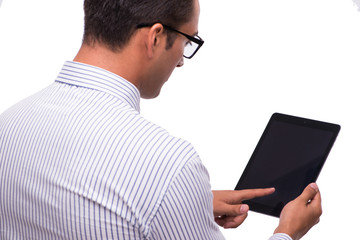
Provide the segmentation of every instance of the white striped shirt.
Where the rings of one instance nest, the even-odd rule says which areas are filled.
[[[214,220],[212,205],[212,194],[207,172],[194,148],[188,142],[170,135],[164,129],[139,116],[140,93],[132,84],[118,76],[99,68],[75,62],[66,62],[56,81],[47,88],[15,105],[0,116],[0,239],[224,239]]]

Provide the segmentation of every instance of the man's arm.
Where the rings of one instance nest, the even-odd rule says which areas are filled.
[[[223,240],[225,239],[220,230],[218,225],[214,222],[213,207],[213,198],[208,173],[205,168],[201,163],[199,159],[192,159],[185,165],[179,174],[175,177],[167,190],[164,198],[160,204],[158,211],[156,212],[150,227],[150,232],[147,239],[186,239],[209,240]]]

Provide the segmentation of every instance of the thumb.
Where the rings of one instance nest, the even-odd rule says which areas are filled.
[[[307,204],[309,201],[313,200],[315,196],[316,196],[319,191],[319,189],[316,183],[311,183],[306,187],[301,195],[301,199]]]
[[[220,214],[218,214],[215,212],[214,214],[218,215],[221,216],[219,215],[225,216],[223,215],[230,216],[237,216],[247,214],[247,213],[249,209],[248,205],[244,204],[232,205],[228,204],[224,204],[217,212]]]

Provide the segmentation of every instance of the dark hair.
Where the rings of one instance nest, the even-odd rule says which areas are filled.
[[[138,24],[149,23],[162,23],[176,28],[189,21],[193,13],[194,7],[194,0],[84,0],[85,26],[83,42],[90,45],[99,42],[108,46],[111,50],[116,51],[121,49],[127,44],[134,33]],[[170,35],[170,31],[168,31],[168,36]]]

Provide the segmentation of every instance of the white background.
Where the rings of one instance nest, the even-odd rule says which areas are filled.
[[[202,0],[199,33],[205,40],[204,46],[192,60],[186,60],[183,68],[176,70],[156,100],[143,100],[141,106],[143,115],[165,128],[172,134],[186,139],[193,143],[210,173],[213,189],[233,189],[239,178],[270,116],[274,111],[342,124],[342,130],[318,180],[323,199],[323,214],[320,224],[313,228],[303,239],[353,239],[358,237],[360,208],[359,204],[360,194],[359,186],[360,108],[359,78],[360,74],[360,12],[351,0],[221,0]],[[83,25],[82,0],[51,1],[47,0],[4,0],[0,9],[0,112],[27,96],[52,83],[65,60],[72,60],[81,44]],[[250,212],[247,221],[237,229],[223,231],[227,239],[267,239],[277,225],[278,219]]]

